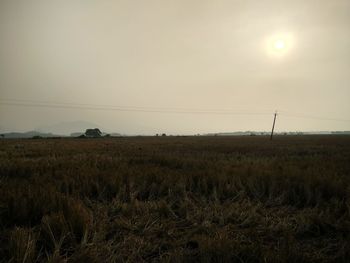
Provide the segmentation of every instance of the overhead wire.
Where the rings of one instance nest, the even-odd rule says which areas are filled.
[[[152,110],[163,110],[186,111],[204,111],[227,112],[231,112],[234,110],[232,109],[217,109],[209,108],[211,109],[190,108],[168,107],[147,107],[118,105],[102,104],[95,104],[79,103],[65,102],[45,101],[31,100],[9,99],[0,99],[0,105],[1,103],[6,104],[15,103],[38,104],[50,105],[69,106],[76,106],[91,107],[114,108],[129,109]],[[261,111],[265,111],[266,114],[271,112],[271,110],[269,109],[261,110],[260,108]],[[263,112],[259,112],[259,114],[261,113]]]
[[[229,115],[270,115],[270,113],[241,111],[237,111],[218,109],[200,109],[178,108],[167,108],[147,107],[125,106],[108,105],[88,104],[71,103],[61,102],[44,102],[40,101],[18,100],[6,100],[0,99],[0,105],[2,105],[32,107],[62,108],[67,109],[77,109],[96,110],[115,111],[134,112],[165,113],[188,114],[206,114]]]
[[[262,110],[257,112],[227,109],[209,109],[187,108],[163,107],[146,107],[136,106],[114,105],[96,104],[78,103],[64,102],[42,101],[31,100],[15,99],[0,99],[0,105],[29,107],[46,108],[78,109],[83,110],[113,111],[128,112],[156,113],[187,114],[222,115],[273,115],[272,111]],[[282,110],[278,110],[277,114],[280,116],[295,118],[311,119],[329,121],[350,122],[350,119],[344,119],[319,116],[298,113]]]
[[[288,117],[296,118],[311,119],[319,120],[332,121],[346,122],[350,122],[350,119],[333,118],[331,117],[319,116],[304,114],[298,113],[294,113],[287,111],[279,111],[279,114]]]

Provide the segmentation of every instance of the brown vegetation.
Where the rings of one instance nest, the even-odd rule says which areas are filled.
[[[0,262],[224,262],[350,262],[350,136],[288,136],[278,137],[272,142],[266,137],[152,137],[89,139],[84,140],[72,139],[0,140]]]

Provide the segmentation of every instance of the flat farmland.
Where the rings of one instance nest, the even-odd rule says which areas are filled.
[[[0,262],[350,262],[350,136],[321,136],[276,136],[273,141],[264,136],[226,137],[132,137],[89,139],[44,139],[0,140]]]

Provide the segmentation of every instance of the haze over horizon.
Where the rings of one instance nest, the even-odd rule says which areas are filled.
[[[0,131],[25,131],[54,126],[58,123],[80,121],[95,123],[106,130],[127,134],[153,134],[157,133],[186,134],[252,130],[257,131],[270,131],[274,110],[280,111],[275,131],[311,131],[350,130],[350,7],[350,1],[344,0],[279,1],[219,0],[142,1],[130,0],[119,1],[17,0],[3,0],[0,4]]]

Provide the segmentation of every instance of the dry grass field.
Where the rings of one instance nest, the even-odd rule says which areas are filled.
[[[86,139],[54,139],[0,140],[0,262],[251,262],[350,262],[350,136],[278,136],[271,142],[268,137],[250,136],[244,137],[149,137]]]

